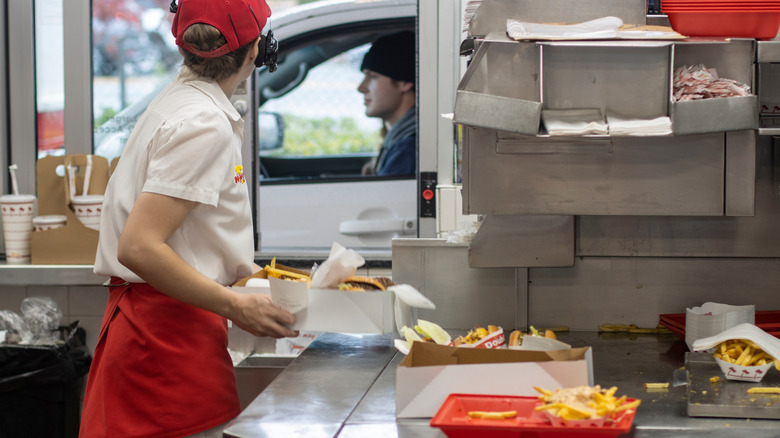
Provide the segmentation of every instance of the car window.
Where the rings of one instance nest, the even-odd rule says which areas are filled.
[[[363,97],[356,89],[363,76],[359,69],[361,60],[370,45],[366,44],[335,56],[308,71],[304,80],[295,89],[284,95],[266,102],[261,109],[260,143],[271,143],[274,139],[281,139],[281,148],[265,151],[261,150],[261,160],[266,178],[324,178],[340,176],[359,176],[363,165],[376,155],[381,139],[381,120],[365,116]],[[276,130],[268,129],[269,124],[261,122],[271,114],[280,118],[283,125],[283,134],[280,138]],[[298,51],[307,51],[311,48],[305,48]]]

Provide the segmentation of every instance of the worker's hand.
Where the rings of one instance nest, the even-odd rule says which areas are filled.
[[[228,318],[240,328],[256,336],[267,336],[276,338],[289,337],[296,337],[299,333],[287,327],[295,322],[295,316],[289,312],[273,305],[270,296],[262,294],[245,294],[237,293],[233,312]]]

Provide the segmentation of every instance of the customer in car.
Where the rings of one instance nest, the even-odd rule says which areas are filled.
[[[221,437],[223,425],[241,413],[233,364],[228,349],[228,320],[252,334],[279,338],[298,335],[286,326],[295,322],[295,315],[274,306],[266,295],[238,293],[227,286],[255,271],[252,214],[241,156],[244,121],[229,100],[238,85],[253,73],[258,55],[264,60],[270,51],[260,36],[270,11],[264,0],[219,1],[209,0],[180,0],[178,6],[172,1],[171,10],[176,11],[172,31],[184,60],[176,79],[160,92],[137,122],[106,190],[94,272],[109,277],[109,297],[88,378],[79,437]]]
[[[367,116],[381,118],[383,125],[384,139],[376,160],[364,168],[364,173],[381,176],[402,175],[414,175],[416,170],[417,121],[415,81],[416,77],[415,34],[409,30],[378,38],[364,57],[361,67],[364,77],[357,90],[364,95]]]

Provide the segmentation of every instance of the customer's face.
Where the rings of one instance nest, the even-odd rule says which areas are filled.
[[[357,90],[364,95],[364,102],[366,106],[366,115],[370,117],[378,117],[387,122],[394,117],[400,105],[403,92],[401,87],[401,83],[381,74],[368,70],[364,70],[364,78]]]

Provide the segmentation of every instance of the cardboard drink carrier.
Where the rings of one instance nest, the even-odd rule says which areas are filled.
[[[31,264],[94,264],[98,241],[99,232],[84,225],[71,208],[70,183],[66,172],[58,171],[58,167],[76,166],[74,182],[75,192],[82,195],[85,182],[87,155],[49,156],[39,159],[36,164],[38,210],[37,215],[66,215],[67,221],[63,228],[31,232]],[[103,195],[109,179],[109,164],[106,158],[93,155],[87,195]]]

